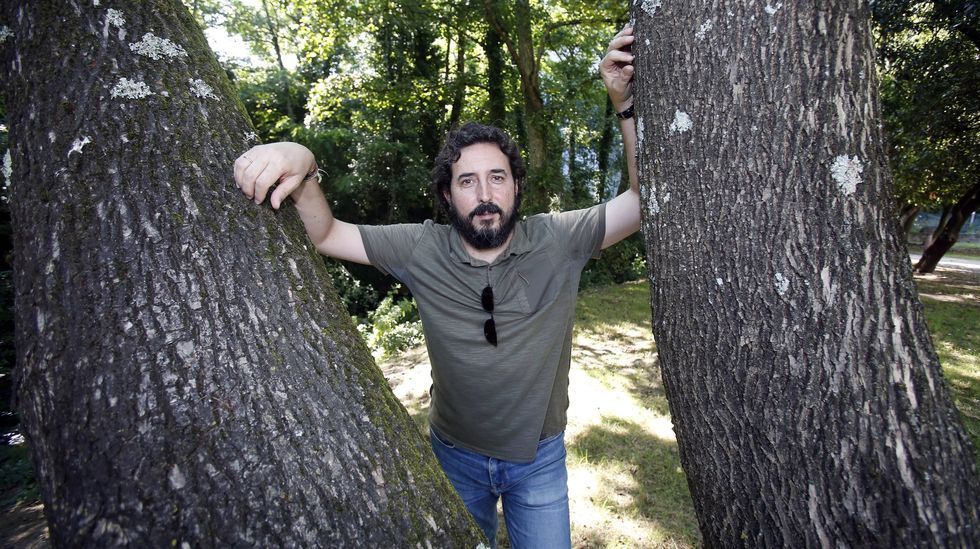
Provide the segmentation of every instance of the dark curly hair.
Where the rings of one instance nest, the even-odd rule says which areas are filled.
[[[445,195],[449,192],[452,176],[452,164],[459,160],[463,148],[480,143],[496,144],[508,158],[512,176],[518,186],[517,205],[519,202],[526,176],[526,168],[518,146],[514,142],[502,129],[476,122],[468,122],[449,132],[442,148],[435,159],[431,174],[432,181],[431,190],[446,213],[450,214],[450,205]]]

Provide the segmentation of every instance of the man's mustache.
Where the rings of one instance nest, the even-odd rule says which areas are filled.
[[[469,220],[473,221],[473,218],[479,215],[490,214],[497,214],[503,217],[503,211],[500,207],[493,203],[482,203],[473,210],[469,215]]]

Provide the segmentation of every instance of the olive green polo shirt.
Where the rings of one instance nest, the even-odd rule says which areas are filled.
[[[461,447],[495,458],[521,462],[534,460],[539,438],[564,431],[568,404],[568,376],[575,305],[581,272],[590,257],[598,257],[605,231],[604,204],[583,210],[536,215],[517,223],[509,247],[490,264],[470,257],[454,227],[432,223],[358,227],[371,264],[403,283],[414,295],[423,326],[432,371],[430,423],[442,437]],[[483,325],[490,316],[481,306],[481,293],[488,284],[493,288],[497,347],[484,338]]]

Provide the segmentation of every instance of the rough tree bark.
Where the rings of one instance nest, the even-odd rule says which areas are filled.
[[[925,325],[894,215],[892,191],[879,128],[875,71],[867,4],[860,1],[784,2],[635,1],[639,154],[654,329],[677,439],[706,546],[793,547],[966,547],[977,543],[979,485],[970,447],[949,395]]]
[[[239,101],[193,20],[177,0],[129,3],[5,1],[0,4],[0,24],[9,30],[0,46],[12,154],[19,407],[33,455],[55,546],[476,546],[481,536],[408,415],[392,395],[333,290],[322,262],[308,243],[294,209],[277,212],[246,201],[233,185],[232,160],[256,141]]]

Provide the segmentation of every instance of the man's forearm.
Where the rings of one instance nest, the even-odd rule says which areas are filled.
[[[627,164],[627,170],[630,183],[630,189],[639,195],[639,186],[637,162],[637,143],[636,120],[635,116],[618,121],[620,127],[624,148],[624,153]]]
[[[310,240],[319,248],[320,243],[325,241],[335,220],[333,214],[316,178],[312,177],[304,180],[292,195],[296,209],[303,223]]]

